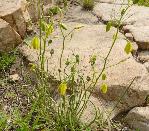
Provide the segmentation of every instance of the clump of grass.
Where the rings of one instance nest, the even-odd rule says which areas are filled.
[[[60,8],[57,6],[53,6],[55,7],[52,7],[49,9],[49,13],[55,15],[59,13],[60,12],[61,12]]]
[[[149,0],[133,0],[133,3],[136,4],[137,4],[141,6],[148,6],[149,8]]]
[[[82,6],[84,10],[93,10],[94,6],[94,0],[83,0],[82,2]]]
[[[0,53],[0,70],[6,70],[12,65],[16,58],[15,54],[14,54]]]

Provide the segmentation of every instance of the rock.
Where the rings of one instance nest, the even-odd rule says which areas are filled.
[[[148,19],[149,17],[149,8],[147,7],[142,6],[138,6],[132,5],[134,6],[130,7],[129,11],[125,13],[127,13],[127,15],[125,15],[125,20],[121,23],[124,25],[135,25],[133,24],[137,25],[140,25],[145,26],[149,25]],[[106,22],[112,20],[118,19],[120,16],[121,10],[127,6],[125,5],[121,6],[123,5],[112,4],[102,3],[98,3],[100,4],[96,4],[93,12],[104,21]]]
[[[99,112],[102,112],[103,113],[104,108],[101,100],[96,98],[92,96],[91,95],[90,100],[92,102],[88,102],[87,107],[84,112],[81,118],[81,121],[85,123],[88,123],[93,120],[95,116],[96,110],[95,108],[96,107],[97,108],[99,108]],[[97,106],[94,107],[93,103],[94,104]],[[106,116],[106,113],[105,114]]]
[[[82,121],[86,123],[88,123],[90,121],[94,119],[95,114],[95,110],[97,109],[99,114],[97,115],[101,115],[101,116],[103,119],[103,121],[110,119],[111,119],[117,116],[118,113],[119,115],[119,111],[117,109],[113,110],[115,106],[116,105],[112,102],[108,102],[103,99],[99,97],[98,98],[95,96],[91,96],[87,105],[87,108],[86,108],[82,117]]]
[[[116,17],[112,15],[118,14],[116,13],[118,12],[117,10],[119,9],[117,9],[119,6],[119,4],[117,8],[117,5],[113,4],[103,3],[99,3],[97,4],[96,4],[93,10],[94,14],[96,14],[96,16],[98,16],[102,21],[107,22],[111,20],[111,19],[115,19],[112,17]],[[116,7],[116,11],[115,10]],[[117,12],[115,13],[113,12]]]
[[[139,129],[141,131],[149,131],[149,106],[145,107],[137,107],[132,109],[127,115],[125,119],[126,123],[128,123],[130,127],[134,129],[135,130]]]
[[[26,23],[28,29],[28,24],[31,20],[29,13],[27,9],[28,9],[28,2],[26,0],[22,0],[21,3],[21,8],[23,12],[23,16]]]
[[[0,0],[0,18],[4,20],[10,24],[10,26],[12,26],[17,33],[18,31],[18,35],[19,33],[21,37],[24,37],[26,32],[27,25],[26,24],[26,19],[27,19],[29,18],[25,18],[25,14],[24,13],[26,5],[24,4],[27,3],[23,0]]]
[[[15,82],[20,80],[20,78],[18,74],[12,74],[14,75],[10,75],[9,78],[11,81]]]
[[[70,22],[75,22],[89,24],[99,24],[98,19],[96,16],[95,17],[91,11],[87,11],[83,10],[81,6],[75,6],[70,9],[68,11],[66,15],[65,21]]]
[[[96,117],[100,118],[99,119],[99,122],[98,120],[97,123],[92,124],[91,127],[92,130],[96,130],[98,128],[98,124],[97,124],[98,122],[101,123],[101,122],[105,124],[106,123],[108,123],[108,127],[111,128],[110,121],[117,113],[118,112],[114,111],[110,114],[110,110],[112,110],[114,106],[114,105],[111,104],[113,103],[109,103],[100,98],[98,98],[91,96],[87,105],[87,107],[84,111],[83,116],[82,114],[81,120],[83,123],[88,124],[93,120],[94,120],[94,119],[97,112],[97,116]]]
[[[135,41],[137,42],[139,49],[148,50],[149,48],[149,26],[140,26],[128,25],[124,27],[123,30],[127,32],[130,32],[133,36]]]
[[[103,3],[116,4],[123,5],[128,4],[128,0],[94,0],[97,2]]]
[[[142,105],[145,101],[146,98],[149,93],[149,87],[148,89],[149,82],[149,78],[148,73],[145,67],[135,61],[131,54],[127,55],[124,51],[125,46],[127,42],[122,34],[120,33],[117,41],[109,57],[108,62],[106,68],[107,80],[105,81],[99,80],[96,86],[94,93],[95,96],[100,97],[117,105],[115,110],[118,110],[117,114],[121,112],[126,111],[130,109],[135,106]],[[68,39],[65,44],[65,48],[62,61],[62,67],[61,69],[62,73],[65,66],[65,62],[67,58],[73,60],[74,58],[73,54],[78,54],[80,57],[80,64],[78,67],[79,72],[84,75],[84,80],[88,76],[92,77],[92,68],[89,62],[92,55],[96,55],[97,57],[96,65],[95,69],[99,74],[103,66],[103,59],[107,54],[111,46],[112,42],[112,37],[116,30],[117,29],[113,28],[108,32],[105,31],[106,25],[87,25],[83,24],[85,27],[75,32],[70,42],[70,39]],[[62,38],[60,37],[56,39],[55,39],[51,45],[46,49],[46,56],[49,61],[45,65],[45,70],[48,66],[48,72],[52,79],[54,78],[59,81],[59,74],[58,70],[60,67],[60,58],[62,47]],[[101,94],[100,87],[103,82],[106,82],[108,86],[108,92],[105,94]],[[66,23],[68,29],[67,32],[80,23]],[[28,55],[33,53],[33,51],[28,49],[26,52],[24,47],[24,54],[27,54],[28,59],[32,59],[33,56]],[[132,86],[128,89],[129,85],[134,78],[136,78]],[[54,53],[52,57],[49,53],[51,49],[54,49]],[[68,75],[71,73],[68,67],[65,71]],[[58,30],[56,30],[56,34],[60,35]],[[34,58],[38,59],[35,54]]]
[[[28,6],[28,11],[31,18],[32,22],[37,22],[39,18],[39,8],[38,1],[36,0],[30,0]],[[43,3],[44,12],[46,9],[46,14],[45,12],[46,15],[48,11],[47,10],[48,10],[47,7],[49,8],[52,4],[52,0],[44,0]]]
[[[9,25],[10,24],[5,21],[1,19],[0,20],[0,52],[9,51],[10,51],[16,46],[22,42],[20,35]]]
[[[31,20],[33,21],[31,22],[36,22],[39,18],[39,14],[38,16],[39,12],[38,9],[38,1],[34,0],[30,0],[28,5],[28,9],[27,7]]]
[[[136,55],[138,50],[138,46],[135,42],[131,42],[132,46],[132,49],[133,47],[131,54],[132,52],[133,57],[134,56]]]
[[[44,1],[44,5],[53,4],[55,2],[52,0],[44,0],[43,3]]]
[[[149,51],[140,51],[142,52],[138,52],[138,58],[141,62],[146,63],[144,62],[149,62]]]
[[[133,35],[130,33],[126,33],[125,35],[129,40],[133,41]]]
[[[144,63],[144,65],[149,73],[149,62],[145,62],[147,63]]]
[[[38,55],[39,55],[38,51],[34,50],[33,50],[29,47],[26,45],[21,46],[23,45],[19,46],[19,48],[18,48],[20,53],[25,57],[26,57],[29,62],[32,63],[34,62],[35,63],[39,62],[38,61]]]
[[[129,11],[127,12],[126,13],[124,20],[123,19],[122,25],[125,26],[123,29],[125,33],[130,33],[132,34],[135,41],[138,45],[139,49],[149,49],[149,31],[148,33],[149,27],[149,19],[148,21],[149,15],[149,8],[141,6],[136,6],[132,5],[134,6],[130,7]],[[114,4],[100,3],[101,4],[97,4],[94,9],[94,13],[105,22],[107,22],[111,20],[115,20],[114,21],[120,18],[120,13],[122,9],[126,7],[126,5],[121,6],[121,5]]]

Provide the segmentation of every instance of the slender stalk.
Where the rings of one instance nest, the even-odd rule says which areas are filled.
[[[38,0],[38,6],[39,20],[39,25],[40,29],[39,27],[39,33],[40,45],[39,58],[41,61],[42,48],[42,35],[41,24],[42,20],[41,9],[41,0]]]

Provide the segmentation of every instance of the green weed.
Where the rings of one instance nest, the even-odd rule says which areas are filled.
[[[12,65],[16,58],[16,55],[13,53],[8,54],[6,53],[1,53],[0,56],[0,70],[6,70]]]
[[[143,6],[149,6],[149,0],[133,0],[134,4],[137,4]]]
[[[94,0],[82,0],[82,6],[84,10],[93,10],[94,6]]]

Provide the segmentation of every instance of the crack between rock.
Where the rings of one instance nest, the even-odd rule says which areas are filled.
[[[106,22],[100,18],[97,14],[92,11],[91,10],[91,14],[97,18],[99,20],[97,22],[99,23],[100,22],[105,25],[106,25],[107,22]]]
[[[129,5],[127,4],[116,3],[104,2],[99,2],[102,3],[108,4],[121,5]]]

